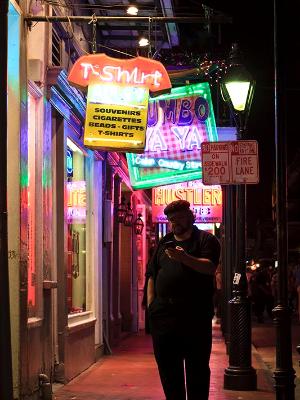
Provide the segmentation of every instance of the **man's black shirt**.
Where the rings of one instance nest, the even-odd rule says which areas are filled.
[[[220,252],[220,246],[219,242],[215,236],[194,226],[192,234],[188,240],[180,241],[176,241],[173,233],[168,233],[159,243],[157,249],[148,265],[147,276],[153,277],[155,284],[155,296],[162,299],[167,298],[185,302],[188,306],[193,308],[202,305],[209,315],[213,316],[213,302],[214,276],[201,273],[201,267],[198,272],[177,261],[170,259],[165,253],[164,243],[171,240],[184,249],[186,253],[198,258],[207,258],[217,266],[219,262]]]

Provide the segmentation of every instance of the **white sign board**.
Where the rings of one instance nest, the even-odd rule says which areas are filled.
[[[201,146],[202,158],[202,178],[203,184],[209,185],[222,184],[220,185],[237,184],[257,184],[259,180],[258,141],[250,140],[238,140],[240,141],[207,142],[203,142]]]

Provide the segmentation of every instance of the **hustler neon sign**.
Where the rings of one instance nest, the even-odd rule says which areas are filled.
[[[199,185],[199,187],[193,188],[188,187],[184,188],[165,188],[163,187],[154,189],[154,205],[166,205],[173,201],[180,200],[185,200],[189,201],[193,205],[222,205],[222,192],[220,187],[210,188],[205,188]]]
[[[167,219],[163,211],[166,206],[173,201],[180,200],[185,200],[189,201],[195,216],[196,223],[211,223],[222,222],[222,191],[220,186],[204,186],[200,180],[196,180],[173,185],[168,185],[152,189],[152,218],[153,222],[167,222]]]

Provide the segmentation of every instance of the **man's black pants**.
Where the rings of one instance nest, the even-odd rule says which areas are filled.
[[[189,319],[186,313],[182,318],[178,318],[178,314],[164,315],[162,313],[150,316],[150,323],[155,357],[158,367],[161,381],[167,400],[186,400],[186,392],[188,400],[208,400],[209,394],[210,374],[209,361],[211,352],[212,338],[212,323],[210,318],[201,319],[199,309],[197,314],[192,316],[189,312]],[[172,319],[176,315],[176,320]]]

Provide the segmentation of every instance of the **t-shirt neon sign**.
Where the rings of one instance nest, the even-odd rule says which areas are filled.
[[[147,87],[152,92],[161,92],[171,89],[171,84],[168,74],[164,66],[158,61],[142,57],[137,57],[129,59],[120,59],[110,57],[103,53],[86,55],[81,57],[75,62],[68,76],[69,82],[82,87],[85,87],[91,84],[108,83],[114,83],[129,86],[129,85]]]
[[[84,87],[88,86],[88,91],[84,138],[84,143],[87,147],[118,151],[142,152],[145,147],[145,137],[147,121],[149,92],[160,93],[170,89],[171,85],[169,77],[163,65],[158,61],[140,57],[129,59],[120,59],[109,57],[104,54],[86,55],[77,60],[70,72],[68,79],[71,83]]]

